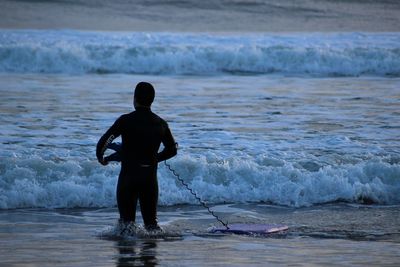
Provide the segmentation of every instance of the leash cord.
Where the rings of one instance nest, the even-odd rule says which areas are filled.
[[[213,212],[210,208],[197,194],[193,189],[189,187],[189,186],[180,176],[171,166],[171,165],[164,161],[164,163],[167,167],[178,180],[198,201],[204,208],[206,208],[209,213],[219,222],[227,229],[229,229],[227,221],[226,223],[219,218],[220,217]]]

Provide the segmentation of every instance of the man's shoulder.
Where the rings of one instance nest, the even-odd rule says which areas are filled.
[[[120,118],[121,119],[128,119],[134,116],[135,116],[136,111],[131,111],[133,112],[126,113],[121,115]]]
[[[161,120],[163,120],[159,115],[152,111],[151,112],[151,113],[153,117],[153,118]]]
[[[127,113],[120,115],[118,119],[117,118],[116,123],[120,124],[130,120],[133,118],[131,117],[135,115],[133,113],[135,112],[130,112],[132,113]]]
[[[129,113],[122,114],[119,118],[119,120],[128,120],[133,119],[137,117],[138,118],[143,118],[143,113],[138,113],[136,110]],[[145,115],[146,118],[149,114],[152,119],[159,120],[165,122],[165,120],[157,114],[151,111],[149,112],[151,113],[147,113],[147,115]]]
[[[152,112],[154,119],[159,121],[161,124],[166,125],[167,125],[167,122],[161,117],[157,114],[153,112]]]
[[[139,120],[143,119],[143,114],[138,113],[136,110],[122,115],[121,115],[118,120],[121,122],[128,121],[132,122],[132,119],[134,122],[137,118]],[[168,127],[168,123],[160,116],[152,111],[149,111],[151,112],[146,114],[150,114],[151,118],[152,121]]]

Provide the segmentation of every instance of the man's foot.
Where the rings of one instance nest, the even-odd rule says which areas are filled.
[[[134,221],[127,221],[120,219],[118,224],[119,224],[120,233],[123,235],[129,235],[134,234],[138,231],[138,227],[135,223]]]
[[[150,232],[158,231],[162,232],[163,231],[161,227],[157,224],[153,224],[155,225],[146,225],[145,227],[147,231],[152,231]]]

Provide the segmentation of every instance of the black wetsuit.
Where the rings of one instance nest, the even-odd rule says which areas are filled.
[[[109,144],[117,137],[121,135],[122,139],[121,160],[121,169],[118,181],[117,190],[117,201],[120,217],[124,221],[135,221],[135,217],[137,202],[139,199],[144,224],[149,227],[157,225],[156,211],[158,199],[157,164],[161,161],[168,159],[176,155],[177,151],[174,139],[166,122],[146,107],[139,107],[133,112],[121,116],[100,139],[97,145],[96,156],[100,162],[103,158],[104,152]],[[158,152],[161,142],[165,147],[159,154]]]

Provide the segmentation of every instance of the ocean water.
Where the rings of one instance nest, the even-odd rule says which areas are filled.
[[[137,74],[191,75],[252,74],[288,74],[318,76],[358,76],[363,75],[400,76],[400,54],[399,49],[400,35],[396,33],[280,33],[273,34],[261,33],[194,33],[94,32],[66,30],[62,31],[50,30],[43,31],[31,30],[2,30],[0,34],[1,52],[0,72],[16,73],[103,74],[114,73]]]
[[[153,110],[167,120],[180,146],[179,155],[170,162],[177,172],[210,203],[232,203],[261,202],[298,207],[341,201],[356,203],[400,204],[399,74],[400,68],[400,35],[395,33],[375,34],[317,34],[201,35],[156,33],[117,33],[66,31],[2,31],[0,36],[1,103],[1,155],[3,159],[0,164],[1,184],[0,205],[2,209],[35,207],[48,208],[111,207],[115,205],[115,186],[119,164],[103,168],[97,164],[94,153],[97,140],[119,116],[132,110],[132,95],[135,84],[143,80],[153,82],[157,90],[157,97]],[[196,200],[183,190],[162,163],[160,169],[160,205],[196,204]]]
[[[400,215],[398,206],[373,207],[369,206],[328,205],[305,208],[289,208],[259,204],[214,205],[219,213],[230,220],[249,223],[266,222],[285,223],[290,226],[289,231],[268,237],[208,234],[207,228],[216,224],[201,207],[185,205],[177,207],[159,207],[159,219],[170,237],[158,238],[120,238],[107,236],[114,224],[117,216],[115,209],[61,209],[57,210],[21,209],[0,212],[0,252],[3,256],[0,261],[3,266],[172,266],[334,266],[399,266],[399,242],[398,219]],[[174,236],[177,231],[180,235]]]
[[[38,254],[43,247],[21,248],[20,242],[27,236],[9,225],[21,226],[20,218],[29,219],[26,228],[34,243],[44,238],[54,243],[56,249],[50,257],[65,252],[57,242],[67,242],[76,255],[76,245],[84,241],[105,251],[111,246],[96,240],[96,233],[117,219],[115,190],[119,167],[117,163],[102,167],[95,158],[95,146],[99,138],[121,114],[132,111],[132,96],[134,87],[140,80],[154,83],[157,92],[153,110],[167,120],[179,146],[178,156],[167,161],[193,189],[227,221],[241,223],[281,223],[289,225],[292,230],[286,235],[266,240],[255,237],[207,237],[205,229],[216,223],[206,212],[197,206],[197,201],[176,179],[163,163],[159,164],[160,208],[160,222],[167,228],[180,229],[183,241],[171,243],[181,250],[186,246],[192,248],[193,254],[183,254],[184,262],[196,266],[217,264],[222,258],[204,260],[208,250],[221,249],[233,257],[224,264],[263,266],[265,258],[258,254],[269,246],[269,253],[297,251],[285,260],[269,258],[269,263],[277,265],[293,264],[322,246],[332,247],[309,260],[314,265],[361,265],[371,263],[393,266],[398,265],[400,181],[400,33],[208,33],[106,32],[67,30],[0,30],[0,203],[3,241],[0,250],[10,256],[2,263],[15,264],[19,261],[11,255],[5,241],[16,240],[11,246],[21,255],[28,251],[27,261],[45,262]],[[162,243],[157,243],[162,262],[174,265],[182,260]],[[75,227],[87,240],[68,236],[70,227]],[[374,260],[362,253],[358,246],[371,253],[379,252]],[[137,241],[140,250],[147,251],[147,241]],[[77,265],[99,262],[98,259],[77,261]],[[133,243],[125,244],[116,243],[116,248],[136,247]],[[34,233],[37,229],[45,231],[41,236]],[[123,250],[118,257],[124,263]],[[242,256],[236,255],[237,251],[246,251]],[[114,257],[106,253],[102,257]]]

